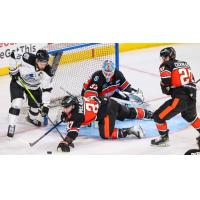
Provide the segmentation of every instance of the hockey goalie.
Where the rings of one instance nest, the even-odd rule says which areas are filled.
[[[128,106],[129,107],[141,107],[146,108],[150,106],[148,104],[144,102],[144,98],[142,90],[138,89],[134,89],[131,85],[126,79],[121,71],[117,70],[114,63],[110,60],[105,60],[102,65],[102,69],[97,71],[92,74],[91,78],[84,83],[81,95],[85,97],[94,96],[102,96],[112,98],[119,102],[120,103]]]

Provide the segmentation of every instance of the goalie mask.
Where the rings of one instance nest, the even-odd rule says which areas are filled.
[[[112,61],[108,60],[107,60],[105,61],[104,61],[102,69],[102,72],[105,78],[106,78],[106,82],[109,82],[113,76],[115,71],[115,65]]]

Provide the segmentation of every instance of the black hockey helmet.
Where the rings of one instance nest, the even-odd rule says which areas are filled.
[[[48,62],[49,58],[48,52],[44,49],[41,49],[37,51],[36,54],[36,58],[40,61],[46,62],[44,61]]]
[[[77,97],[73,96],[66,96],[62,99],[61,106],[66,107],[68,107],[72,105],[78,104],[78,101]]]
[[[172,60],[176,58],[176,52],[174,48],[172,47],[168,47],[163,49],[160,51],[160,57],[165,57],[170,56],[168,57]]]

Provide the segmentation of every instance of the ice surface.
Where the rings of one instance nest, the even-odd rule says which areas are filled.
[[[121,127],[131,126],[132,124],[137,123],[141,124],[145,132],[146,136],[144,139],[138,139],[131,137],[121,140],[103,140],[98,137],[97,129],[93,128],[82,128],[79,136],[75,142],[75,148],[71,150],[70,154],[133,154],[140,155],[153,154],[157,155],[164,154],[184,154],[184,152],[191,148],[196,148],[196,143],[195,138],[199,134],[179,116],[169,122],[169,126],[171,130],[170,139],[170,146],[165,148],[161,147],[154,147],[150,146],[150,139],[158,134],[157,133],[154,122],[148,121],[133,121],[117,122],[116,126]],[[46,154],[47,151],[52,151],[55,155],[58,142],[62,140],[56,131],[54,131],[44,138],[36,145],[33,147],[29,147],[29,142],[32,142],[46,132],[50,127],[36,128],[25,122],[26,123],[19,122],[17,126],[14,138],[9,138],[6,136],[8,123],[8,111],[10,104],[9,84],[10,80],[9,76],[0,77],[0,140],[0,154]],[[168,98],[161,93],[159,84],[160,80],[159,76],[158,69],[160,63],[159,52],[162,47],[156,47],[124,53],[120,53],[120,68],[133,87],[142,89],[144,93],[146,101],[150,103],[153,109],[157,108]],[[199,54],[200,50],[200,44],[179,44],[174,46],[177,52],[177,57],[178,59],[187,61],[191,66],[196,79],[200,79],[200,72],[199,68],[200,58]],[[50,110],[50,117],[55,120],[55,109]],[[65,133],[65,125],[60,125],[59,130]],[[197,98],[198,112],[199,110],[199,93]],[[200,87],[199,83],[198,90]]]

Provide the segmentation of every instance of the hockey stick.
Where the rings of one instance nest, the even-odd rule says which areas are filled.
[[[65,90],[61,85],[60,89],[63,90],[63,91],[71,96],[75,96],[73,95],[69,92],[70,91]]]
[[[59,134],[63,140],[65,139],[61,133],[57,128],[56,126],[56,129]],[[53,126],[55,126],[55,125],[51,119],[50,120],[49,116],[47,116],[48,120],[50,121]]]
[[[200,80],[200,79],[199,79],[194,83],[197,84]]]
[[[54,58],[52,62],[52,66],[54,70],[54,72],[56,72],[58,67],[63,53],[57,53],[55,54],[51,54],[55,57]]]
[[[23,81],[19,76],[18,79],[20,83],[21,83],[24,88],[28,93],[32,99],[36,104],[39,109],[40,107],[40,105],[37,101],[33,95],[27,87]],[[63,136],[57,128],[56,129],[57,131],[63,140],[64,140],[64,137]],[[54,127],[55,125],[49,117],[48,115],[46,116],[49,121],[51,122]]]
[[[35,145],[37,143],[43,138],[47,135],[54,129],[59,125],[62,123],[62,119],[60,122],[55,125],[48,131],[35,141],[31,143],[28,144],[31,146],[31,147]]]
[[[18,77],[18,81],[21,83],[24,88],[28,93],[32,99],[36,104],[39,109],[40,107],[40,105],[32,94],[23,81],[20,77]]]

